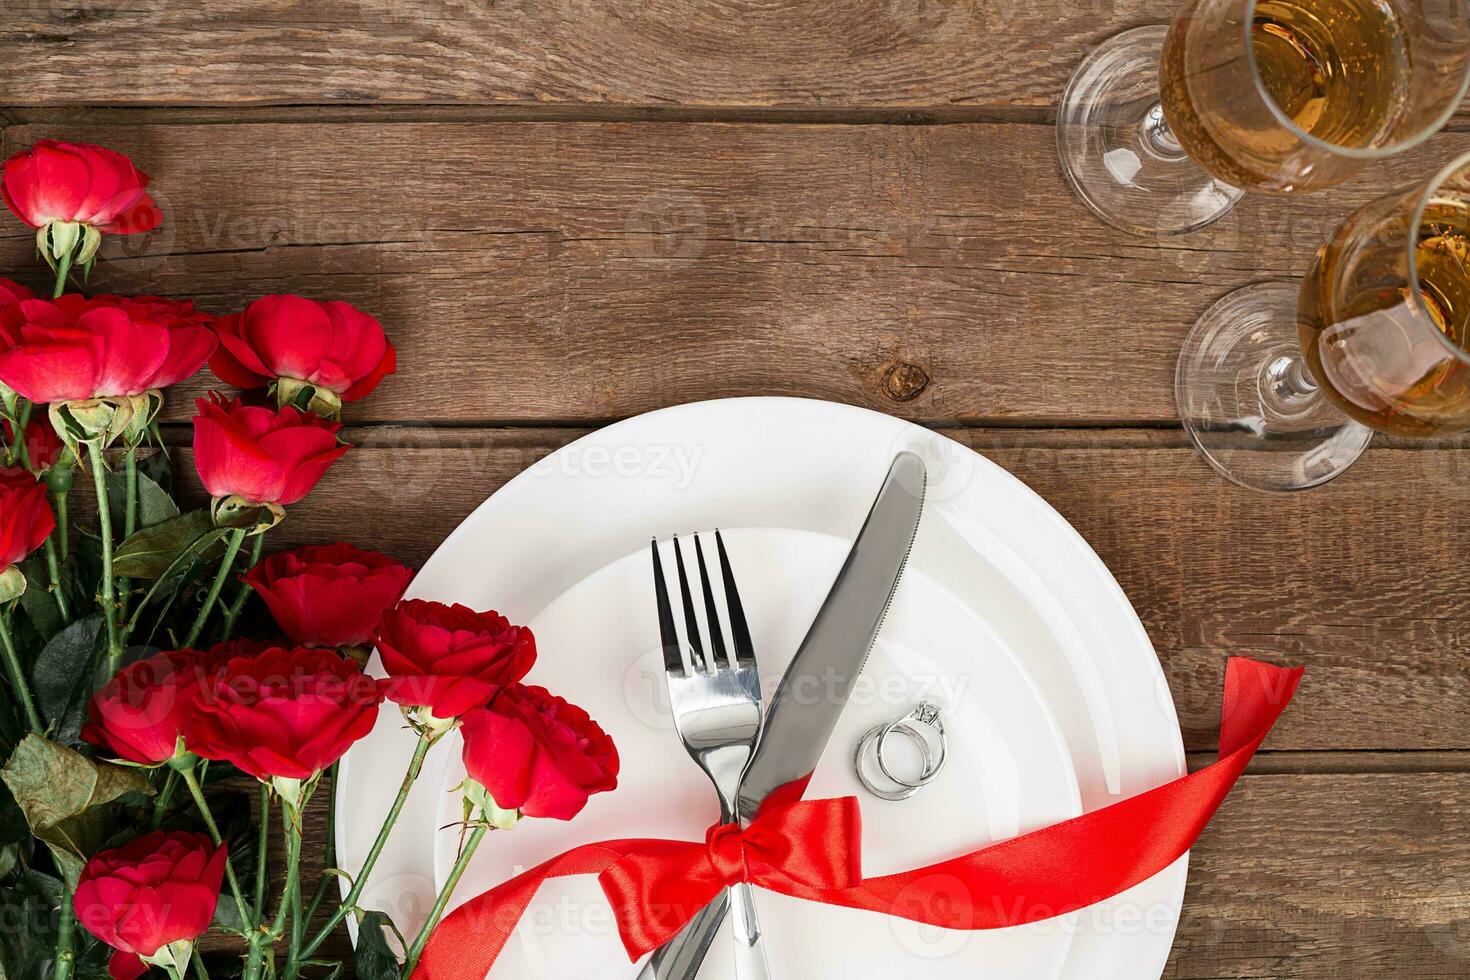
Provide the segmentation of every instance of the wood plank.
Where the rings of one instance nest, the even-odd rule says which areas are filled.
[[[1470,537],[1456,505],[1466,500],[1470,450],[1415,450],[1375,447],[1344,477],[1307,495],[1269,496],[1244,491],[1215,476],[1176,433],[1068,433],[1065,438],[1006,430],[964,430],[951,433],[1027,481],[1073,523],[1110,567],[1140,615],[1165,666],[1189,750],[1213,750],[1224,657],[1235,654],[1309,667],[1301,696],[1271,739],[1274,750],[1470,750],[1470,684],[1464,668],[1470,630],[1463,614],[1464,591],[1461,561]],[[272,536],[272,547],[349,537],[414,563],[421,563],[464,516],[509,478],[579,433],[574,430],[476,430],[382,428],[352,430],[355,447]],[[186,448],[179,453],[181,473],[192,474]]]
[[[401,349],[401,373],[348,416],[356,420],[603,421],[693,399],[742,394],[799,394],[855,403],[926,422],[1172,422],[1176,352],[1189,325],[1217,296],[1254,280],[1300,275],[1317,243],[1348,209],[1470,147],[1470,134],[1445,134],[1331,193],[1293,200],[1253,196],[1212,230],[1179,239],[1141,240],[1100,225],[1063,185],[1048,128],[1004,123],[928,127],[539,123],[87,125],[12,126],[3,133],[7,152],[44,135],[96,140],[133,154],[149,172],[171,220],[153,235],[109,240],[93,289],[194,295],[208,308],[226,312],[261,294],[288,290],[351,301],[381,316]],[[0,268],[41,284],[26,228],[0,222]]]
[[[1470,849],[1462,829],[1470,815],[1470,776],[1457,773],[1420,775],[1385,774],[1244,776],[1193,852],[1188,886],[1172,956],[1164,975],[1167,980],[1218,980],[1222,978],[1290,978],[1294,980],[1456,980],[1465,976],[1470,955]],[[1125,908],[1104,924],[1109,928],[1144,929],[1173,926],[1168,909]],[[308,840],[321,841],[325,832],[325,806],[315,800],[308,810]],[[346,937],[339,933],[331,948],[346,953]]]
[[[1076,62],[1099,41],[1129,26],[1167,21],[1179,6],[1165,0],[1096,0],[1031,3],[1019,0],[830,0],[825,3],[674,0],[496,0],[445,4],[429,0],[327,0],[262,4],[236,0],[183,4],[126,0],[88,0],[84,5],[10,3],[0,35],[0,57],[8,67],[3,102],[20,105],[75,104],[445,103],[856,107],[860,106],[1045,105],[1055,100]]]

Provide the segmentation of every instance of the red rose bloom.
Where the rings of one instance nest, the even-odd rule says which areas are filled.
[[[73,901],[77,919],[88,931],[118,951],[108,969],[116,977],[137,976],[138,956],[152,956],[171,943],[194,940],[210,926],[216,907],[226,864],[226,846],[215,848],[207,837],[198,833],[154,831],[115,849],[101,851],[87,863],[79,878]]]
[[[344,402],[365,398],[387,374],[395,372],[397,355],[378,320],[344,302],[319,302],[292,295],[272,295],[254,301],[240,314],[220,318],[216,324],[221,346],[210,361],[210,369],[225,383],[245,389],[262,386],[274,379],[295,379],[336,393]]]
[[[32,474],[20,468],[0,468],[0,571],[6,570],[41,546],[55,527],[55,518],[48,500],[46,487]]]
[[[276,554],[257,564],[243,578],[259,594],[283,632],[299,645],[332,647],[369,644],[382,613],[400,599],[412,575],[408,568],[378,552],[360,550],[349,544],[341,543],[322,546],[311,546]]]
[[[109,233],[128,234],[150,230],[160,223],[162,214],[146,190],[149,180],[125,155],[99,146],[44,139],[6,160],[0,180],[0,197],[19,219],[34,229],[55,222],[80,222]]]
[[[191,751],[207,759],[228,761],[258,779],[308,779],[338,760],[352,744],[372,730],[382,698],[380,683],[334,652],[324,650],[271,648],[253,657],[234,657],[227,662],[185,725],[185,743]]]
[[[102,296],[89,300],[74,293],[52,301],[38,299],[24,300],[4,312],[11,328],[0,331],[0,380],[36,403],[84,400],[96,397],[127,396],[173,385],[197,372],[218,344],[207,324],[208,318],[194,312],[191,303],[150,297],[130,298]]]
[[[454,718],[486,704],[502,687],[517,682],[529,672],[536,658],[535,640],[529,628],[513,625],[497,612],[478,613],[466,607],[416,599],[404,602],[383,614],[377,646],[388,677],[387,697],[400,705],[427,707],[436,718]]]
[[[526,816],[569,820],[582,810],[591,794],[615,789],[620,760],[611,738],[580,708],[552,694],[542,687],[516,685],[505,688],[488,706],[466,715],[463,721],[463,761],[470,777],[484,786],[501,809],[518,809]]]
[[[49,421],[43,416],[37,417],[33,416],[25,431],[26,454],[31,468],[39,473],[54,467],[62,452],[64,445]],[[14,427],[8,419],[3,421],[3,430],[6,440],[14,440]]]
[[[23,300],[35,298],[33,291],[22,285],[4,277],[0,277],[0,308],[8,307],[17,304]]]
[[[169,761],[174,755],[186,720],[198,703],[201,689],[213,679],[217,658],[191,650],[163,652],[134,663],[120,671],[95,694],[89,705],[89,719],[81,731],[82,738],[118,758],[144,765],[157,765]]]
[[[253,503],[292,504],[303,498],[349,447],[338,443],[340,424],[288,406],[279,410],[244,405],[239,399],[231,401],[214,392],[208,399],[197,399],[198,413],[193,420],[195,464],[206,490],[216,498],[237,495]]]

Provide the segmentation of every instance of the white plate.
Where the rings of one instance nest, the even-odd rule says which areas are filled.
[[[808,791],[808,798],[855,795],[863,800],[865,871],[886,874],[927,865],[1080,814],[1082,804],[1064,740],[1047,707],[1003,638],[935,582],[916,572],[904,580],[867,667]],[[589,840],[645,836],[699,840],[718,812],[711,784],[683,751],[670,720],[646,545],[582,581],[552,602],[530,623],[542,655],[531,678],[583,706],[612,733],[625,763],[618,790],[595,798],[574,822],[526,821],[511,834],[492,835],[477,852],[457,893],[463,900],[555,855]],[[890,976],[919,954],[929,959],[926,978],[970,980],[981,970],[989,977],[1041,980],[1061,975],[1069,939],[1026,930],[948,935],[937,959],[934,932],[901,920],[758,893],[758,910],[769,920],[767,947],[774,976]],[[811,532],[767,529],[725,531],[766,690],[773,691],[848,552],[848,541]],[[610,965],[627,961],[594,882],[561,880],[545,884],[491,977],[533,980],[605,977]],[[864,793],[851,768],[851,750],[866,729],[904,714],[923,699],[938,703],[949,721],[949,760],[943,777],[903,804],[880,801]],[[441,784],[436,847],[436,882],[441,887],[455,861],[461,807],[456,789],[465,777],[456,736]],[[732,949],[713,947],[701,978],[735,980]],[[809,936],[834,936],[830,944],[798,941]]]
[[[496,608],[521,621],[533,621],[556,597],[657,534],[715,526],[792,528],[852,540],[895,451],[918,450],[929,462],[930,492],[910,568],[941,586],[1002,638],[1059,722],[1085,808],[1094,809],[1182,775],[1185,760],[1171,696],[1149,641],[1120,588],[1079,535],[1046,503],[1005,471],[956,443],[899,419],[832,403],[772,398],[704,402],[656,412],[609,427],[559,450],[503,487],[456,530],[419,574],[411,594]],[[1149,881],[1074,918],[1025,927],[1062,947],[1074,936],[1062,975],[1068,980],[1158,977],[1173,940],[1185,881],[1187,857]],[[371,880],[363,905],[385,910],[407,932],[428,912],[434,888],[431,850],[446,763],[455,755],[441,747],[433,753]],[[338,787],[340,862],[349,870],[359,865],[406,767],[412,745],[394,711],[385,711],[375,731],[345,758]],[[937,958],[975,937],[931,930],[925,933]]]

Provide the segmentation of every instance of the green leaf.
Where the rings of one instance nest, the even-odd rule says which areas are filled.
[[[386,913],[371,911],[364,914],[361,920],[355,956],[355,967],[358,980],[400,980],[401,972],[397,957],[389,946],[385,928],[391,925]]]
[[[180,516],[180,510],[170,495],[153,479],[142,471],[141,460],[137,477],[138,498],[137,523],[138,528],[147,528]],[[107,487],[109,502],[114,519],[120,523],[125,512],[126,500],[126,473],[120,469],[107,473]]]
[[[38,894],[35,890],[21,887],[0,889],[0,918],[7,926],[0,930],[0,976],[5,980],[50,980],[56,937],[52,901],[44,894]],[[35,879],[38,875],[34,871],[30,878]]]
[[[76,743],[79,737],[88,702],[93,694],[107,679],[98,677],[99,670],[105,669],[100,656],[103,615],[95,613],[73,623],[52,638],[41,651],[32,670],[32,683],[37,706],[48,723],[53,740],[66,744]]]
[[[228,529],[216,528],[209,514],[204,511],[191,511],[139,530],[120,544],[114,556],[114,573],[123,577],[154,579],[162,577],[179,558],[202,550],[219,541],[228,533]]]
[[[153,791],[145,771],[94,761],[73,750],[32,734],[21,742],[0,774],[22,811],[33,835],[47,845],[63,874],[74,884],[85,862],[108,836],[110,804],[130,794],[151,795]]]
[[[27,587],[19,602],[32,624],[44,640],[48,640],[61,629],[63,622],[54,597],[49,589],[49,573],[42,557],[36,556],[20,564],[27,581]]]

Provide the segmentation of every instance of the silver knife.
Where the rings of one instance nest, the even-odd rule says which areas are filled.
[[[749,821],[769,798],[800,798],[825,749],[867,659],[910,555],[923,507],[927,471],[921,458],[912,452],[898,453],[852,548],[829,593],[781,681],[769,707],[760,742],[744,777],[738,803],[742,820]],[[694,980],[729,905],[724,892],[652,956],[637,980]]]

